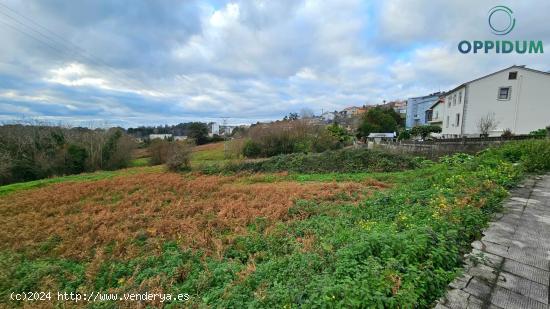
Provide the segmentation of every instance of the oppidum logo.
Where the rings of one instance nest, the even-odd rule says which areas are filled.
[[[498,53],[509,54],[514,52],[518,54],[523,54],[527,53],[531,54],[544,53],[543,48],[543,42],[540,40],[537,41],[533,40],[518,40],[514,41],[506,40],[487,40],[483,41],[477,40],[473,41],[463,40],[458,45],[458,49],[462,54],[475,53]],[[509,34],[516,27],[516,20],[513,11],[508,7],[500,5],[490,9],[488,15],[488,21],[489,27],[492,33],[500,36]]]

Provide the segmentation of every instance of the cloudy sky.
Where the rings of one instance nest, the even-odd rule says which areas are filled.
[[[372,104],[449,89],[463,82],[514,64],[522,64],[544,71],[550,70],[550,28],[548,24],[549,0],[493,1],[471,1],[389,0],[379,1],[339,0],[147,1],[0,0],[0,121],[35,119],[76,124],[109,123],[128,127],[143,124],[169,124],[192,120],[215,121],[230,116],[229,123],[244,123],[280,118],[286,114],[308,108],[318,113],[354,105]],[[487,13],[494,5],[508,5],[514,12],[517,27],[503,39],[514,40],[544,40],[544,55],[460,54],[456,45],[462,40],[495,40],[504,38],[491,33],[487,21]]]

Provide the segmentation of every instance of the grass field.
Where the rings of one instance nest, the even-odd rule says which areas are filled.
[[[460,272],[461,258],[470,242],[480,236],[481,230],[506,194],[506,190],[520,180],[531,153],[549,152],[550,146],[541,142],[530,149],[527,142],[503,151],[489,151],[477,157],[458,155],[438,162],[424,161],[418,169],[387,173],[248,173],[229,175],[204,175],[196,171],[182,174],[166,172],[163,166],[131,168],[119,171],[78,175],[0,187],[0,306],[24,306],[23,302],[8,301],[11,292],[40,291],[187,293],[192,297],[183,304],[173,301],[148,303],[153,306],[202,308],[207,307],[239,308],[244,307],[276,308],[319,307],[429,307],[445,290],[445,286]],[[219,161],[221,146],[201,147],[194,155],[196,162]],[[83,303],[70,306],[100,308],[135,307],[135,303],[107,302]],[[537,168],[548,168],[548,163],[543,159]]]

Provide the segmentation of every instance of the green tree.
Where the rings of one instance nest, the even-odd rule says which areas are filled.
[[[396,132],[399,124],[395,117],[396,112],[391,109],[388,109],[377,107],[369,110],[363,117],[362,122],[358,130],[358,137],[367,137],[371,133],[389,133]]]
[[[343,143],[349,141],[351,137],[345,129],[336,123],[334,123],[326,127],[326,129],[332,137],[336,138],[338,141]]]
[[[65,164],[65,169],[68,174],[76,174],[84,172],[85,170],[86,159],[88,158],[88,154],[85,148],[74,144],[70,144],[67,148],[67,152]]]
[[[439,133],[442,131],[441,127],[432,125],[425,125],[421,126],[416,126],[411,129],[411,135],[415,136],[419,136],[423,139],[427,138],[430,134],[431,133]]]
[[[188,137],[194,139],[196,144],[199,145],[205,144],[209,142],[208,133],[208,128],[207,124],[199,122],[194,122],[188,125]]]

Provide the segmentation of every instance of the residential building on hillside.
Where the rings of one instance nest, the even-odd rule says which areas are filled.
[[[409,128],[420,125],[424,125],[428,123],[426,119],[426,112],[440,97],[441,93],[437,92],[426,96],[410,98],[407,101],[406,123],[406,127]]]
[[[348,107],[342,110],[341,113],[344,117],[350,118],[356,116],[357,116],[365,112],[364,108],[360,107],[352,106],[353,107]]]
[[[334,121],[338,112],[334,111],[335,112],[323,112],[320,116],[321,119],[325,121],[330,122]]]
[[[550,125],[550,98],[548,94],[550,87],[550,73],[527,68],[523,66],[513,66],[473,80],[460,85],[445,94],[444,102],[432,106],[432,114],[437,111],[441,116],[436,118],[442,120],[442,136],[447,138],[458,137],[478,137],[482,133],[479,126],[481,119],[491,119],[493,125],[488,135],[499,136],[506,130],[510,130],[514,135],[526,134]]]
[[[392,103],[392,107],[394,110],[396,112],[402,115],[405,115],[407,111],[407,101],[397,101],[393,102],[389,102]]]

